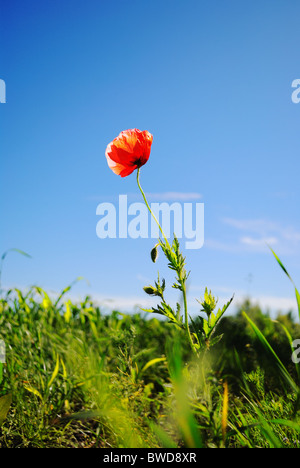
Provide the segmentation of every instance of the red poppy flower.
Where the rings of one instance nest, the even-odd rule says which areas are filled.
[[[153,137],[148,131],[141,131],[137,129],[130,129],[122,132],[108,145],[105,154],[107,159],[108,165],[115,174],[125,177],[131,174],[136,169],[144,165],[149,159]]]

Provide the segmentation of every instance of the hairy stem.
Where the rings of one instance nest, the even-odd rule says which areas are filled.
[[[187,337],[193,352],[197,354],[192,338],[190,331],[188,319],[187,297],[186,292],[186,288],[184,279],[182,279],[181,275],[181,271],[178,271],[180,284],[181,286],[183,297],[184,306],[185,326]],[[143,197],[145,203],[149,211],[156,223],[165,241],[167,247],[171,252],[171,247],[156,217],[150,207],[140,183],[139,177],[140,173],[140,167],[137,170],[137,183],[140,191]]]
[[[150,205],[149,205],[144,192],[140,184],[139,177],[140,172],[140,168],[138,168],[137,171],[137,183],[144,200],[145,203],[149,211],[156,223],[165,241],[166,245],[170,248],[170,245],[159,223],[156,217],[150,207]]]
[[[197,350],[195,348],[190,331],[189,323],[188,319],[188,315],[187,300],[186,289],[185,282],[182,280],[180,280],[180,282],[182,290],[184,306],[185,322],[185,327],[187,336],[191,347],[193,352],[196,354],[197,354]]]

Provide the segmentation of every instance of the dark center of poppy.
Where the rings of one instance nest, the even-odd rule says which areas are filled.
[[[142,158],[140,157],[135,161],[137,162],[135,162],[138,168],[140,168],[142,165]]]

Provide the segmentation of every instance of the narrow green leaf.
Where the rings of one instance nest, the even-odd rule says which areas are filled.
[[[298,392],[299,390],[298,386],[296,384],[279,358],[265,337],[255,324],[248,316],[244,311],[243,314],[249,323],[258,338],[264,347],[268,352],[274,359],[276,363],[284,378],[294,391]]]
[[[300,425],[296,422],[290,420],[282,419],[274,419],[270,421],[270,422],[274,424],[278,424],[284,426],[290,427],[290,428],[295,430],[300,433]]]
[[[1,426],[6,418],[8,412],[12,402],[12,395],[10,394],[9,394],[2,396],[0,399],[0,426]]]
[[[65,318],[66,323],[69,323],[71,319],[72,315],[71,305],[72,305],[71,301],[69,301],[71,300],[67,301],[65,305],[66,305],[66,310],[64,316],[64,320]]]
[[[286,327],[280,322],[278,321],[273,321],[279,324],[281,326],[285,333],[289,342],[291,349],[291,353],[295,352],[294,351],[293,343],[293,339],[290,333]],[[300,383],[300,367],[299,363],[295,362],[295,365],[299,381]]]
[[[59,371],[59,357],[57,354],[57,358],[55,367],[51,377],[47,385],[48,388],[50,388],[57,375]]]
[[[24,388],[31,393],[35,395],[42,400],[43,400],[43,398],[40,392],[36,389],[30,386],[24,385]]]
[[[28,258],[33,258],[30,255],[23,251],[19,249],[15,248],[10,248],[12,249],[9,249],[5,252],[4,253],[1,258],[1,260],[4,260],[9,252],[16,252],[22,255],[27,257]]]
[[[63,289],[59,296],[54,304],[54,307],[58,307],[57,306],[64,295],[71,290],[72,287],[78,282],[84,279],[83,277],[77,277],[70,285]]]
[[[145,365],[142,369],[141,372],[143,372],[149,368],[149,367],[154,365],[159,362],[165,361],[167,359],[164,357],[162,358],[156,358],[151,360],[147,363]]]
[[[279,258],[269,245],[269,247],[270,249],[278,263],[284,272],[290,280],[292,283],[295,289],[295,293],[297,302],[299,318],[300,318],[300,295],[297,289],[293,280],[287,271],[287,270]]]
[[[285,267],[277,255],[271,247],[269,246],[270,249],[278,263],[282,269],[291,281],[292,281],[292,279],[287,271]]]
[[[300,295],[296,287],[295,288],[296,298],[298,307],[299,319],[300,317]]]

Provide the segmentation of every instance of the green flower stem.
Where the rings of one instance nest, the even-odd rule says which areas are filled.
[[[140,168],[138,168],[137,171],[137,183],[144,200],[147,207],[150,213],[157,224],[160,231],[165,241],[165,242],[169,249],[170,247],[170,245],[159,223],[156,217],[150,207],[147,200],[144,192],[140,184],[139,177],[140,172]]]
[[[194,345],[190,331],[188,320],[188,314],[187,301],[185,281],[184,280],[180,278],[180,283],[182,290],[184,306],[185,322],[185,326],[187,337],[193,352],[197,355],[197,351]],[[169,250],[171,251],[171,247],[159,223],[159,222],[151,209],[149,205],[144,192],[140,184],[139,178],[140,172],[140,168],[138,168],[137,171],[137,183],[144,200],[145,203],[150,213],[157,224],[160,231],[162,235]]]
[[[188,319],[188,314],[187,299],[185,282],[181,280],[180,282],[182,290],[184,306],[185,322],[185,327],[187,336],[191,347],[193,352],[197,355],[197,351],[194,345],[190,331],[190,329]]]

